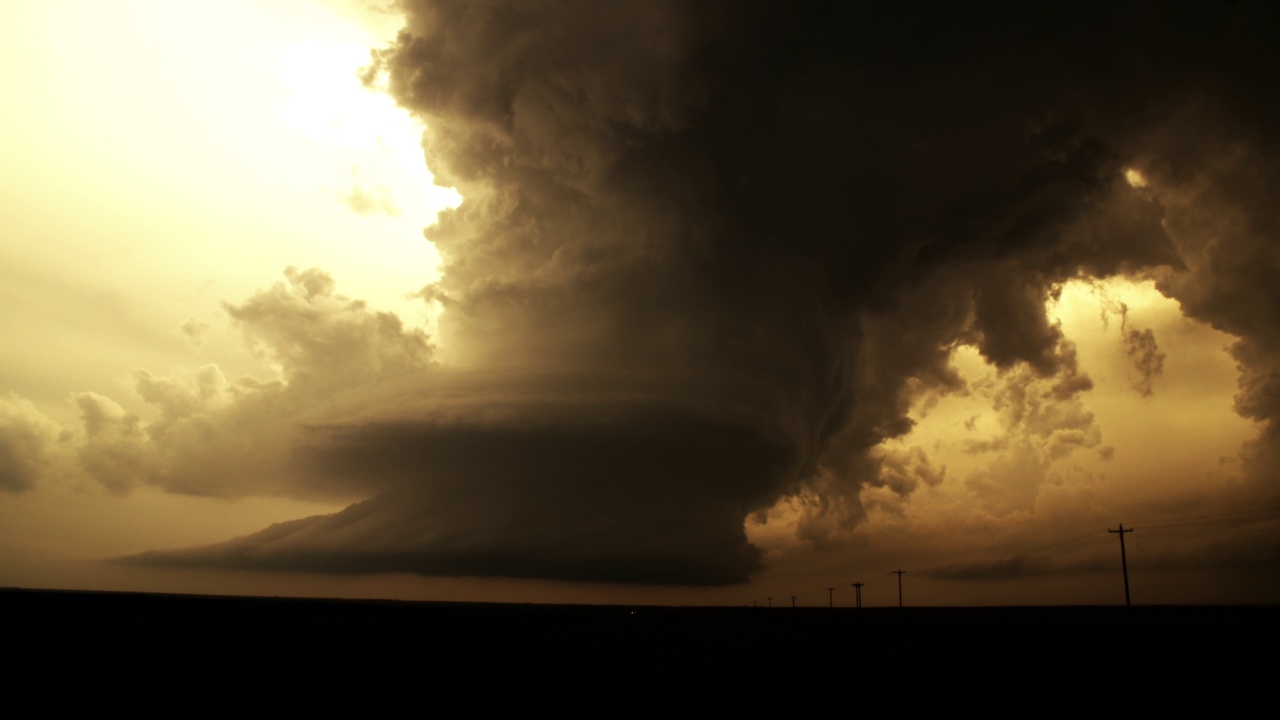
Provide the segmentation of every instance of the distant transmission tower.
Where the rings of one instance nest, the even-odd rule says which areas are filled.
[[[829,587],[825,589],[827,589],[829,596],[829,608],[833,608],[833,593],[835,588]]]
[[[902,576],[906,571],[900,569],[893,571],[898,577],[898,606],[899,608],[903,607],[902,592]]]

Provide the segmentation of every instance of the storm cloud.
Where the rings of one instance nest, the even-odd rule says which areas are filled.
[[[349,322],[323,325],[309,304],[335,297],[322,273],[303,274],[227,312],[286,369],[279,392],[306,405],[286,415],[277,490],[367,497],[338,514],[286,523],[221,545],[136,556],[145,563],[347,572],[397,572],[708,585],[744,581],[761,563],[742,520],[786,498],[817,497],[799,531],[813,541],[863,519],[860,488],[885,487],[901,497],[945,477],[922,452],[888,455],[876,447],[911,430],[910,405],[921,393],[963,390],[949,353],[968,344],[1002,372],[1007,425],[1031,428],[1023,466],[1099,445],[1098,431],[1075,397],[1091,385],[1045,306],[1062,283],[1075,278],[1152,277],[1193,316],[1240,337],[1241,412],[1273,425],[1280,403],[1276,182],[1273,89],[1275,19],[1262,3],[1205,3],[1174,11],[1139,3],[909,7],[839,3],[642,2],[403,2],[407,25],[393,45],[376,52],[367,74],[426,124],[425,159],[440,184],[456,187],[464,200],[425,231],[444,259],[443,278],[421,294],[441,304],[438,363],[426,340],[359,308],[347,307]],[[1033,492],[992,474],[970,480],[995,506],[1022,507]],[[1154,337],[1129,338],[1149,377],[1157,373]],[[189,414],[145,381],[176,430]],[[1125,178],[1134,167],[1150,181],[1141,188]]]

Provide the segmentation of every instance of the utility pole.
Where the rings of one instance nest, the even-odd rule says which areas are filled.
[[[903,607],[902,594],[902,576],[906,571],[900,569],[893,571],[898,577],[898,606],[899,608]]]
[[[1124,580],[1126,607],[1131,606],[1129,582],[1127,571],[1127,561],[1125,549],[1124,534],[1133,532],[1133,528],[1127,529],[1123,528],[1123,524],[1119,524],[1118,529],[1114,530],[1108,529],[1108,533],[1115,533],[1119,535],[1122,558],[1122,568]]]
[[[796,602],[797,596],[793,595],[790,596],[791,602],[791,607],[794,608],[796,607]]]
[[[827,590],[829,594],[829,608],[833,608],[833,593],[835,588],[831,587],[828,587]]]
[[[861,593],[861,589],[865,584],[859,581],[850,585],[855,588],[856,608],[862,608]]]
[[[772,598],[770,597],[768,597],[767,601],[769,602],[768,603],[767,607],[770,608],[772,607]]]

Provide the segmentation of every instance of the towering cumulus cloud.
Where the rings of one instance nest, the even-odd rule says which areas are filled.
[[[1073,437],[1091,438],[1091,416],[1069,409],[1090,382],[1044,305],[1066,279],[1124,274],[1155,277],[1194,314],[1242,337],[1243,411],[1270,422],[1277,407],[1276,190],[1274,86],[1273,18],[1258,4],[1207,3],[1178,12],[1147,4],[1028,4],[762,3],[660,0],[500,2],[406,0],[406,28],[369,68],[405,108],[426,122],[426,164],[465,199],[425,232],[445,259],[443,279],[422,296],[443,306],[437,368],[364,384],[331,397],[305,417],[291,461],[310,484],[368,498],[337,514],[286,523],[224,545],[141,556],[147,562],[334,571],[386,571],[694,584],[741,582],[761,563],[742,522],[787,497],[808,497],[800,533],[815,540],[862,518],[859,489],[878,485],[902,496],[943,476],[920,451],[899,458],[876,447],[910,430],[909,405],[918,394],[962,387],[949,355],[958,344],[974,345],[990,363],[1042,388],[1040,403],[1063,403]],[[1146,185],[1126,180],[1126,169],[1145,174]]]

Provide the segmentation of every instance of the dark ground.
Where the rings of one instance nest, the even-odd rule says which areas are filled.
[[[255,715],[368,717],[530,715],[723,717],[744,715],[843,717],[948,712],[965,716],[1082,717],[1128,711],[1131,717],[1185,716],[1192,710],[1271,716],[1276,698],[1280,607],[867,608],[694,608],[508,605],[244,598],[5,590],[0,591],[8,699],[30,697],[41,716],[54,707],[185,717]]]

